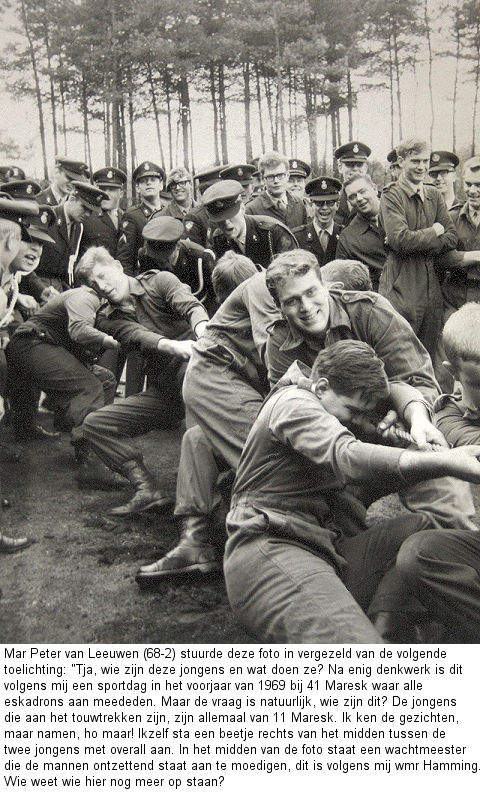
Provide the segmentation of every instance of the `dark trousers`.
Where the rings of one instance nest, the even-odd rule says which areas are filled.
[[[480,642],[480,533],[454,530],[438,530],[434,532],[421,532],[408,539],[403,545],[397,558],[397,568],[403,576],[414,594],[433,617],[447,627],[451,642],[476,643]]]
[[[36,425],[36,417],[38,388],[52,395],[63,422],[72,432],[72,443],[82,439],[82,425],[86,416],[113,401],[117,382],[111,372],[95,365],[89,367],[80,362],[77,358],[64,348],[35,340],[30,337],[19,337],[11,341],[7,350],[8,370],[8,392],[13,412],[15,429],[21,432]]]

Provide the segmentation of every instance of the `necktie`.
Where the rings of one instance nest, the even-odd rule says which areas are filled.
[[[116,210],[111,210],[109,213],[111,219],[114,226],[117,231],[118,229],[118,215]]]
[[[475,227],[478,227],[480,221],[480,217],[479,212],[475,211],[474,210],[471,214],[471,218],[473,223]]]
[[[323,251],[326,252],[330,237],[329,233],[325,230],[320,231],[320,241]]]

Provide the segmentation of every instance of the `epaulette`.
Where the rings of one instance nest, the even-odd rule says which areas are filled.
[[[342,302],[346,304],[355,303],[364,300],[375,303],[378,297],[377,293],[366,291],[351,291],[334,288],[329,290],[330,294],[334,294],[339,297]]]
[[[459,202],[459,203],[454,204],[449,208],[449,212],[461,210],[463,208],[464,204],[463,202]]]
[[[435,401],[433,405],[433,409],[434,413],[438,412],[446,407],[446,405],[451,403],[455,404],[459,402],[459,394],[456,399],[455,396],[451,394],[441,394]]]
[[[270,324],[266,327],[266,332],[270,335],[272,335],[276,328],[281,327],[285,327],[289,324],[285,317],[284,319],[283,317],[275,320]]]
[[[187,238],[188,239],[183,239],[179,240],[181,248],[186,251],[190,252],[199,257],[204,255],[205,249],[199,244],[194,242]]]
[[[291,230],[293,234],[296,234],[307,229],[307,224],[303,224],[303,225],[297,227]]]
[[[391,181],[384,186],[381,192],[381,194],[386,193],[395,185],[396,185],[396,181]]]

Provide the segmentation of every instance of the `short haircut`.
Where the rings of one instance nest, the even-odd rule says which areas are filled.
[[[302,249],[294,249],[294,250],[281,253],[275,257],[267,268],[266,279],[266,285],[276,304],[280,305],[278,294],[278,290],[284,283],[286,279],[292,276],[302,276],[307,274],[313,270],[316,274],[319,280],[322,281],[321,270],[317,259],[313,253]]]
[[[431,151],[430,143],[420,138],[414,137],[403,139],[395,148],[397,153],[397,157],[405,158],[414,153],[417,154],[426,151]]]
[[[358,180],[364,180],[372,187],[376,190],[378,190],[377,186],[372,179],[369,174],[363,174],[358,172],[350,174],[344,181],[343,186],[344,190],[349,185]]]
[[[0,240],[4,240],[8,235],[12,235],[15,240],[20,240],[22,236],[21,231],[20,225],[13,221],[5,218],[0,218]]]
[[[463,165],[463,175],[465,176],[466,172],[469,170],[475,173],[480,169],[480,156],[475,156],[466,161]]]
[[[228,296],[238,285],[258,272],[257,268],[249,258],[233,251],[228,251],[219,259],[214,268],[212,274],[212,283],[215,295],[219,303],[222,303]]]
[[[372,347],[361,341],[348,339],[336,342],[328,346],[317,355],[312,370],[312,381],[316,384],[320,378],[328,378],[329,385],[335,393],[345,396],[352,396],[360,392],[361,397],[368,403],[376,403],[389,397],[389,386],[383,362],[376,354]]]
[[[323,282],[342,282],[344,290],[365,291],[371,291],[373,287],[368,267],[364,264],[355,260],[346,260],[338,259],[332,261],[321,267],[321,274]]]
[[[443,341],[446,357],[453,367],[458,369],[463,361],[468,361],[480,363],[480,303],[468,302],[448,318],[443,330]]]
[[[111,266],[115,263],[115,260],[106,248],[101,246],[92,246],[85,252],[75,267],[75,281],[82,284],[88,284],[94,267],[98,265]]]
[[[276,151],[268,151],[263,154],[259,159],[258,164],[258,168],[262,175],[266,169],[276,168],[281,165],[285,165],[288,174],[289,168],[289,163],[288,158],[284,155]]]

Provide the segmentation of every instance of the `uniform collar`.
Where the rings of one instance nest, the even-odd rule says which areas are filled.
[[[418,185],[412,183],[408,180],[401,174],[398,180],[399,185],[407,195],[408,197],[412,197],[418,193],[423,200],[425,199],[425,195],[424,184],[423,182]]]
[[[320,234],[324,231],[328,233],[330,237],[333,236],[334,232],[334,223],[333,218],[327,228],[321,228],[317,221],[315,216],[313,219],[313,225],[318,237],[320,238]]]

